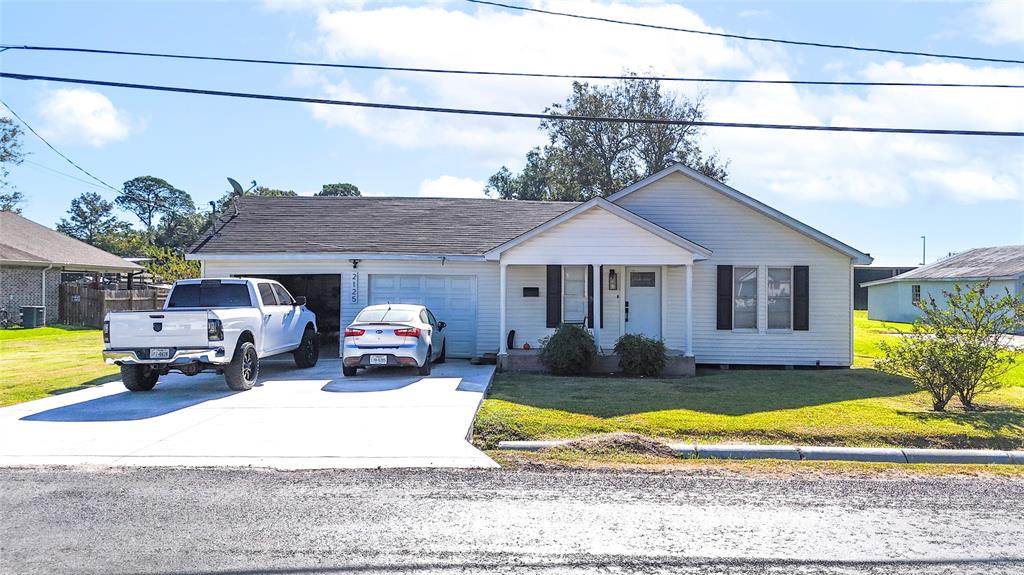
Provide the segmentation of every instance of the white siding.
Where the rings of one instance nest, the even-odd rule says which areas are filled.
[[[362,260],[355,271],[349,261],[326,258],[322,260],[248,260],[240,256],[238,260],[226,261],[205,261],[203,268],[204,277],[223,277],[233,275],[288,274],[320,274],[337,273],[341,275],[341,326],[349,325],[359,311],[367,305],[368,287],[368,276],[372,274],[400,274],[471,275],[477,277],[477,353],[497,352],[499,343],[498,304],[499,269],[495,262],[461,262],[382,260]],[[357,302],[351,302],[352,271],[357,272],[358,282]]]
[[[869,287],[868,304],[868,317],[875,320],[910,323],[922,315],[921,310],[913,304],[912,285],[921,285],[921,299],[934,298],[941,305],[945,299],[944,292],[951,292],[958,281],[939,281],[909,280],[894,282]],[[986,293],[990,295],[1005,295],[1005,290],[1009,290],[1011,294],[1015,294],[1018,287],[1014,280],[993,280]],[[960,282],[963,289],[978,282]]]
[[[850,365],[852,361],[852,265],[849,257],[765,216],[746,206],[680,174],[672,174],[620,199],[619,205],[714,252],[712,258],[695,264],[693,278],[694,354],[698,363],[765,364],[795,364]],[[716,330],[716,268],[718,264],[759,266],[759,332],[748,333]],[[809,265],[810,287],[810,331],[767,332],[766,267]],[[682,323],[682,306],[669,307],[668,324]],[[682,299],[682,294],[670,295],[670,299]]]
[[[592,208],[508,250],[501,255],[501,261],[510,264],[635,264],[661,265],[668,263],[689,263],[693,255],[686,250],[620,217],[600,208]]]

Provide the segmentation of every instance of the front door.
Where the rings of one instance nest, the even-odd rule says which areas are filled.
[[[627,267],[626,272],[625,333],[641,334],[654,339],[661,339],[661,286],[660,267]]]

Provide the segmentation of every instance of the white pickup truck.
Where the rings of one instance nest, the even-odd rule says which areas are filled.
[[[306,308],[304,297],[293,298],[283,286],[274,281],[256,278],[183,279],[175,283],[162,310],[150,311],[110,312],[103,323],[104,355],[106,362],[120,366],[123,383],[129,391],[149,391],[156,385],[159,377],[173,370],[190,376],[210,369],[224,375],[229,389],[240,391],[251,389],[257,380],[260,358],[291,352],[298,368],[315,367],[319,356],[319,343],[315,314]]]

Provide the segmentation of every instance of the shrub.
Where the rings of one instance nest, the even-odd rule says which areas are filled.
[[[667,348],[662,340],[654,339],[637,334],[626,334],[619,338],[614,347],[614,351],[619,357],[619,366],[627,376],[644,376],[651,377],[659,375],[666,365],[668,360],[667,355]]]
[[[583,326],[574,324],[561,324],[552,335],[541,341],[542,346],[539,353],[539,358],[543,365],[552,373],[558,375],[583,375],[589,373],[596,359],[597,350],[592,336]]]
[[[995,390],[1003,384],[1000,379],[1015,363],[1015,353],[1008,348],[1008,334],[1024,329],[1024,302],[1007,291],[1001,296],[985,295],[990,282],[982,282],[966,289],[956,284],[952,292],[944,292],[944,302],[940,304],[932,297],[917,303],[923,314],[913,325],[911,332],[904,334],[894,343],[882,342],[879,346],[885,358],[875,363],[879,370],[907,377],[918,387],[931,393],[934,411],[942,411],[953,396],[957,396],[965,409],[972,410],[976,395]]]

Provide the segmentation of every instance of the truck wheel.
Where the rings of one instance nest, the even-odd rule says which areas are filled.
[[[418,375],[425,376],[430,375],[431,371],[431,359],[432,351],[429,347],[423,365],[418,368]]]
[[[144,365],[122,365],[120,369],[123,384],[129,390],[133,392],[146,391],[152,390],[159,378],[159,372],[151,367]]]
[[[357,368],[355,367],[343,366],[342,370],[343,376],[348,377],[354,377],[357,373]]]
[[[224,374],[228,387],[235,391],[245,391],[251,389],[257,380],[259,371],[259,359],[255,346],[249,342],[242,342],[237,347],[231,361],[225,369]]]
[[[317,333],[310,328],[306,328],[304,332],[299,346],[293,353],[294,362],[298,368],[309,368],[314,367],[317,363],[319,355],[319,338]]]

